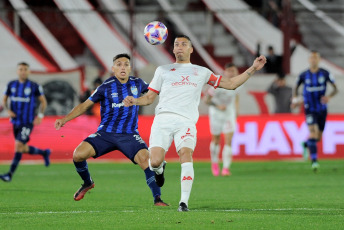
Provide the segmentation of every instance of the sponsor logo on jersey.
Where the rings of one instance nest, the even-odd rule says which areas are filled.
[[[138,93],[137,87],[136,86],[132,86],[131,89],[131,91],[133,95],[137,95]]]
[[[306,87],[306,91],[310,92],[314,92],[321,91],[325,90],[325,88],[322,84],[322,86]]]
[[[28,102],[26,103],[30,102],[30,98],[20,97],[11,97],[11,101],[16,102]]]
[[[197,83],[190,82],[189,77],[190,76],[181,76],[181,81],[172,83],[172,86],[190,86],[197,87]]]
[[[182,180],[183,181],[188,180],[192,180],[194,179],[190,176],[184,176]]]
[[[119,108],[125,105],[124,104],[123,102],[119,103],[112,103],[112,108]]]
[[[171,71],[175,71],[177,69],[173,68],[171,69],[169,70]]]

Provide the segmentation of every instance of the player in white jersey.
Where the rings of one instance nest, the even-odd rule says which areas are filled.
[[[149,145],[150,157],[149,163],[151,170],[155,172],[155,179],[158,186],[163,186],[164,182],[165,155],[173,140],[180,158],[181,168],[181,196],[178,211],[188,211],[188,202],[194,178],[194,172],[192,160],[192,156],[196,143],[196,123],[199,117],[198,108],[203,85],[208,84],[215,88],[219,87],[229,89],[235,89],[249,79],[254,72],[262,68],[266,62],[266,58],[263,56],[256,58],[252,66],[242,74],[230,79],[223,78],[219,75],[215,75],[207,68],[196,65],[190,64],[190,57],[193,49],[189,36],[181,35],[175,38],[173,52],[176,58],[176,63],[168,65],[159,66],[156,71],[153,79],[149,86],[149,91],[143,96],[139,98],[128,96],[123,101],[125,106],[140,105],[148,105],[154,102],[155,98],[159,95],[159,102],[156,108],[156,113],[151,130],[150,141]]]
[[[205,102],[209,105],[209,116],[210,130],[212,137],[210,145],[211,165],[212,172],[214,176],[219,176],[219,163],[220,143],[221,133],[223,133],[225,142],[223,149],[222,154],[223,167],[221,172],[222,176],[228,176],[231,174],[230,170],[230,165],[232,161],[232,151],[231,144],[234,132],[236,129],[236,118],[239,111],[239,97],[237,93],[239,89],[233,90],[228,90],[219,88],[215,90],[214,88],[209,88],[208,93],[205,98]],[[231,63],[227,63],[225,67],[223,78],[230,78],[234,77],[238,75],[238,70],[236,66]]]

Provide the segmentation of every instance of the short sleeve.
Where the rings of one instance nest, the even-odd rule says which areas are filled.
[[[328,75],[329,80],[333,85],[335,83],[335,79],[333,74],[329,72]]]
[[[96,88],[96,89],[88,99],[95,103],[99,102],[100,101],[104,98],[103,91],[103,87],[102,87],[103,85],[100,86]]]
[[[10,96],[11,92],[11,85],[10,87],[11,83],[10,83],[8,84],[7,85],[4,91],[4,95]]]
[[[148,88],[149,84],[144,81],[145,80],[140,79],[141,87],[141,94],[143,94],[147,92],[148,90]]]
[[[37,97],[42,96],[40,95],[44,95],[44,91],[42,86],[37,84],[35,87],[34,95]]]
[[[296,85],[301,85],[304,81],[304,75],[306,74],[303,73],[299,75],[296,80]]]
[[[150,84],[149,85],[148,89],[158,94],[160,93],[162,85],[162,74],[163,72],[161,67],[158,67],[155,72],[154,76]]]

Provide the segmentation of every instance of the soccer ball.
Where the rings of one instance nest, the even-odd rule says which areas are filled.
[[[162,23],[158,21],[154,21],[147,24],[144,30],[144,36],[148,43],[153,44],[151,45],[156,45],[164,43],[167,38],[168,34],[168,31],[166,26]]]

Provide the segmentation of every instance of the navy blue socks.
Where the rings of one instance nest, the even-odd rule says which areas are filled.
[[[74,164],[76,168],[76,170],[84,182],[84,183],[88,185],[92,183],[92,179],[91,179],[86,160],[85,161],[79,162],[77,162],[73,161]]]
[[[157,196],[161,196],[161,188],[156,185],[155,179],[154,172],[149,169],[149,167],[148,167],[143,171],[145,172],[146,180],[147,185],[148,185],[152,192],[153,197],[155,198]]]

